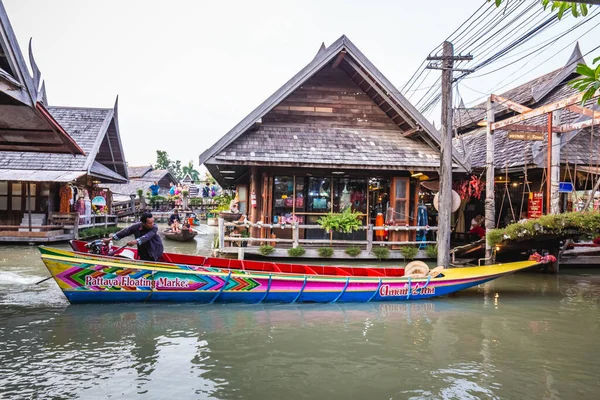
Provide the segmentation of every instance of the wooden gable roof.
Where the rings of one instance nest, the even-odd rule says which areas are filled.
[[[21,171],[24,181],[26,176],[31,176],[31,171],[63,171],[78,172],[79,176],[87,174],[96,177],[105,182],[127,182],[127,171],[125,159],[120,139],[117,116],[117,102],[114,108],[49,107],[49,111],[54,119],[69,132],[69,134],[85,152],[86,155],[57,154],[47,153],[0,151],[0,180],[8,179],[3,174],[9,170],[13,171],[10,176],[14,177],[14,171]]]
[[[573,78],[576,64],[583,61],[579,47],[577,45],[564,68],[541,76],[502,94],[501,96],[532,108],[536,108],[559,101],[579,93],[576,89],[569,85],[568,81]],[[495,147],[494,160],[496,168],[503,171],[507,169],[521,169],[525,165],[532,167],[545,167],[547,152],[547,134],[543,141],[533,141],[513,140],[508,138],[508,129],[499,129],[494,131],[494,139]],[[561,164],[596,165],[600,162],[600,152],[596,149],[600,135],[597,127],[589,127],[561,134]],[[472,128],[454,138],[453,144],[464,157],[468,158],[473,168],[484,168],[486,161],[486,128],[470,125]],[[569,124],[591,119],[590,117],[578,114],[566,109],[562,109],[560,124]],[[522,125],[545,125],[547,121],[546,114],[525,120]],[[501,121],[515,113],[501,107],[496,113]],[[600,107],[595,104],[597,99],[591,99],[584,104],[586,108],[598,111]],[[536,95],[542,100],[535,101]]]
[[[523,105],[531,106],[540,102],[556,88],[560,86],[568,79],[576,74],[576,68],[579,63],[585,64],[578,42],[574,48],[567,62],[563,67],[542,75],[497,95]],[[465,108],[464,105],[455,111],[453,116],[455,129],[460,133],[474,129],[477,129],[477,124],[485,120],[486,116],[486,101],[469,108]],[[495,120],[497,121],[515,113],[504,105],[498,103],[495,107]]]
[[[35,62],[31,48],[31,40],[29,46],[29,58],[34,76],[30,75],[22,53],[2,2],[0,0],[0,150],[9,151],[19,151],[84,154],[78,144],[52,116],[48,111],[45,86],[41,79],[41,73]]]
[[[345,35],[327,48],[322,45],[312,61],[200,156],[200,164],[205,164],[216,179],[219,171],[209,166],[218,164],[271,165],[310,165],[323,167],[372,168],[424,167],[439,168],[440,133],[423,117]],[[311,88],[316,88],[323,82],[333,85],[339,100],[335,104],[343,104],[346,96],[355,100],[353,109],[350,102],[347,110],[339,110],[326,104],[312,104],[308,107],[299,105],[294,101],[303,96],[309,98]],[[463,166],[462,158],[456,152],[454,160],[457,165]],[[343,119],[351,114],[364,116],[351,121]],[[293,114],[301,114],[304,121],[293,121]]]

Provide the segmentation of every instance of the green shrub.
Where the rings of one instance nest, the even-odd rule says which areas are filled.
[[[425,249],[426,254],[428,258],[437,258],[438,250],[437,245],[428,245]]]
[[[332,256],[333,254],[333,248],[325,247],[320,247],[322,248],[318,248],[317,252],[320,257],[324,258],[328,258]]]
[[[143,197],[144,193],[143,189],[138,189],[137,192],[138,197],[141,199]]]
[[[272,246],[268,245],[264,244],[266,245],[261,245],[259,248],[259,253],[264,256],[268,256],[269,255],[275,251],[275,248]]]
[[[569,213],[545,215],[537,219],[533,219],[522,223],[518,222],[499,229],[495,229],[488,231],[486,237],[492,247],[503,242],[508,241],[533,238],[540,235],[553,235],[559,237],[564,237],[584,235],[592,238],[597,237],[600,230],[600,213],[596,212],[571,212]]]
[[[349,207],[341,213],[330,213],[318,219],[317,222],[321,227],[327,231],[336,231],[344,233],[349,233],[358,230],[362,227],[362,215],[358,212],[353,212]]]
[[[418,249],[417,247],[409,246],[401,246],[400,250],[402,254],[405,259],[413,260],[416,256],[418,253]]]
[[[351,246],[347,248],[346,247],[345,252],[346,254],[352,257],[357,257],[361,252],[361,248],[358,246]]]
[[[372,249],[372,253],[380,260],[384,259],[388,259],[390,254],[389,250],[387,247],[379,246]]]
[[[297,247],[288,249],[288,255],[291,257],[300,257],[304,255],[306,251],[303,247],[299,246]]]

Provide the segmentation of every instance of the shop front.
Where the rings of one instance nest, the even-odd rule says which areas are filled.
[[[310,174],[283,172],[263,173],[263,184],[260,195],[264,200],[258,220],[265,224],[282,225],[296,223],[300,225],[317,225],[320,218],[330,213],[341,213],[347,210],[360,214],[363,226],[383,226],[391,229],[375,231],[373,240],[383,242],[416,241],[417,232],[397,231],[393,228],[419,225],[429,225],[429,220],[420,220],[418,215],[419,205],[425,207],[424,201],[431,197],[429,192],[421,186],[419,178],[411,178],[411,172],[394,172],[398,177],[389,172],[376,173],[365,175],[336,173],[336,171]],[[314,228],[308,229],[300,229],[299,239],[318,239],[361,241],[367,240],[367,228],[350,233],[330,232]],[[292,230],[275,228],[271,230],[263,230],[263,237],[274,237],[291,240]],[[246,192],[246,185],[237,185],[239,201],[247,203]]]

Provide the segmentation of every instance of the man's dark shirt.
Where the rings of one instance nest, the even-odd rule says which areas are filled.
[[[138,242],[138,255],[141,260],[152,261],[159,261],[164,251],[163,243],[158,232],[158,227],[155,223],[151,229],[144,227],[142,223],[138,222],[114,234],[113,237],[116,241],[130,235],[134,235]]]

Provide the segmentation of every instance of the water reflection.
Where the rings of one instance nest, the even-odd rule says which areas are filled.
[[[532,393],[547,393],[552,399],[567,393],[599,389],[592,349],[598,349],[595,336],[581,336],[580,332],[598,330],[599,317],[585,321],[570,313],[559,319],[561,300],[557,309],[544,312],[533,325],[517,311],[524,306],[507,295],[499,310],[490,309],[482,303],[465,297],[431,302],[322,305],[169,305],[83,306],[23,312],[1,320],[0,337],[5,345],[0,351],[0,392],[11,398],[38,396],[45,397],[103,397],[107,392],[132,397],[148,395],[213,398],[348,398],[384,397],[389,398],[525,398]],[[577,384],[561,378],[566,374],[577,373]],[[568,342],[570,346],[556,346],[556,336]]]

